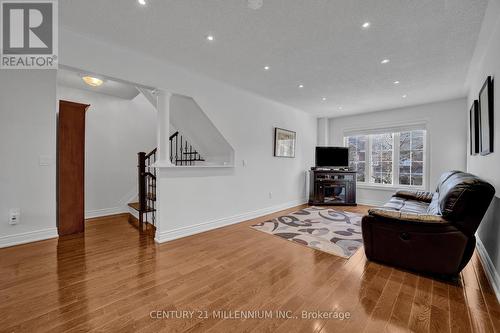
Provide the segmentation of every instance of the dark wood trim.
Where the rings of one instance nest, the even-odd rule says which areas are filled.
[[[85,104],[71,101],[65,100],[59,100],[59,105],[61,108],[61,105],[70,107],[74,107],[79,108],[83,107],[85,108],[81,111],[87,111],[90,106],[90,104]]]
[[[84,189],[85,139],[85,114],[90,105],[61,100],[59,103],[59,107],[57,131],[57,222],[58,232],[60,236],[84,232]]]

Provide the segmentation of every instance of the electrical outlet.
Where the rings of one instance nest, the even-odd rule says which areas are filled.
[[[18,208],[11,208],[9,212],[9,224],[12,225],[18,224],[20,219],[20,209]]]
[[[271,192],[269,192],[269,199],[272,199],[273,193]]]

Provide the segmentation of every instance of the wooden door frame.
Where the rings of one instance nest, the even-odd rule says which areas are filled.
[[[56,221],[59,236],[83,232],[84,228],[85,162],[85,114],[90,105],[63,100],[59,100],[59,111],[57,115],[57,125],[56,154],[57,158],[56,167],[56,203],[57,216]],[[76,152],[70,149],[62,150],[61,145],[62,136],[61,135],[61,123],[60,116],[62,107],[66,108],[64,112],[75,112],[74,118],[65,119],[64,121],[77,121],[73,132],[65,132],[65,139],[71,139],[71,142],[66,142],[79,150]],[[76,170],[80,175],[72,175],[70,166],[76,162],[77,163]],[[61,154],[65,154],[66,164],[61,168]],[[67,188],[70,183],[76,187],[72,190]],[[61,204],[62,196],[66,197],[66,202]],[[68,221],[65,225],[62,221]],[[81,122],[83,116],[83,125]]]

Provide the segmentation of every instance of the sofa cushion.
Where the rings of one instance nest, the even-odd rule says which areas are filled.
[[[396,220],[402,222],[414,222],[419,224],[432,223],[448,224],[449,222],[445,220],[442,216],[438,215],[429,214],[423,213],[414,213],[392,210],[394,209],[374,208],[375,209],[370,209],[368,213],[373,216],[391,220]]]
[[[441,175],[438,181],[436,191],[437,193],[441,192],[441,188],[446,182],[449,178],[456,174],[461,173],[463,173],[460,171],[455,170],[447,172],[446,172]]]
[[[397,211],[409,213],[414,213],[425,214],[427,213],[429,204],[422,201],[412,200],[400,197],[392,197],[384,206],[384,208]]]
[[[433,197],[433,193],[425,191],[421,191],[403,190],[399,190],[392,196],[408,199],[427,202],[430,203]]]

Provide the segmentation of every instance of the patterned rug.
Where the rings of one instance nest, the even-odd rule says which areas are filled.
[[[343,211],[313,207],[309,207],[286,215],[250,226],[257,230],[270,234],[322,251],[342,257],[347,258],[351,256],[363,245],[361,231],[361,223],[362,215]]]

